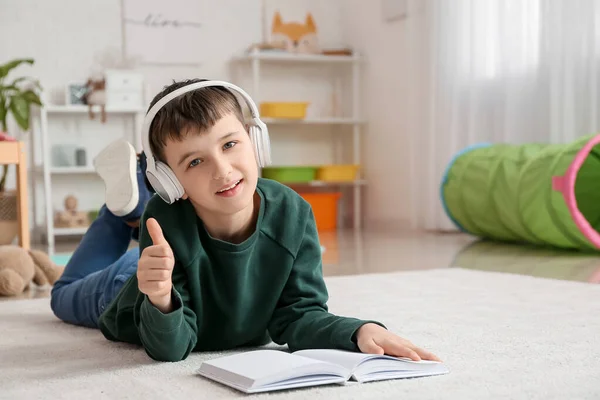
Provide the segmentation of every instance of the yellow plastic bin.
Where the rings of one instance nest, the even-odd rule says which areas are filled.
[[[327,165],[319,167],[316,173],[316,179],[320,181],[335,181],[340,182],[353,181],[357,179],[358,169],[359,171],[359,165]]]
[[[260,113],[261,117],[270,118],[295,119],[305,119],[307,108],[309,104],[308,102],[262,102],[260,105]]]

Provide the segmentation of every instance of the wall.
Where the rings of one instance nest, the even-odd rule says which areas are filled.
[[[342,4],[342,25],[344,29],[344,38],[359,51],[364,54],[367,61],[364,69],[362,96],[362,109],[369,122],[364,137],[364,167],[368,185],[365,206],[366,220],[371,227],[400,228],[407,226],[411,210],[410,190],[409,186],[410,172],[409,136],[407,122],[409,103],[409,64],[406,58],[410,56],[406,19],[392,22],[384,22],[380,1],[345,0]]]
[[[38,77],[45,90],[46,99],[51,103],[64,103],[64,87],[70,81],[85,81],[103,54],[120,53],[123,45],[123,28],[121,22],[122,4],[120,0],[20,0],[0,0],[0,34],[5,39],[0,42],[0,63],[19,57],[33,57],[37,63],[32,67],[21,67],[17,74]],[[201,60],[198,65],[146,65],[139,68],[144,75],[148,85],[147,101],[165,85],[174,80],[195,77],[230,80],[234,79],[252,94],[248,69],[237,70],[234,76],[230,63],[231,57],[242,52],[251,44],[261,40],[263,33],[262,1],[258,0],[221,0],[217,2],[205,0],[202,20],[207,26],[206,40],[191,48],[173,43],[182,52],[199,52]],[[260,95],[262,100],[278,100],[307,99],[313,102],[309,111],[313,116],[327,111],[332,84],[327,80],[337,72],[310,68],[285,71],[278,69],[265,69]],[[132,123],[124,117],[112,116],[105,126],[82,115],[78,118],[56,118],[50,121],[51,141],[83,145],[88,148],[88,163],[107,142],[124,135],[131,137]],[[291,163],[308,164],[332,162],[334,155],[328,144],[330,128],[311,129],[301,132],[283,127],[273,127],[271,131],[275,164]],[[313,0],[265,0],[268,23],[275,7],[281,11],[284,21],[304,19],[307,10],[311,10],[319,27],[321,44],[325,47],[343,45],[343,32],[341,28],[340,0],[321,1]],[[62,209],[63,198],[76,187],[81,209],[92,209],[103,203],[103,189],[96,176],[58,176],[53,181],[53,209]],[[43,222],[43,194],[40,183],[42,177],[34,171],[41,163],[39,138],[21,132],[20,139],[33,144],[30,177],[36,177],[38,224]],[[10,176],[9,187],[14,187],[14,176]],[[11,133],[17,131],[13,123]]]

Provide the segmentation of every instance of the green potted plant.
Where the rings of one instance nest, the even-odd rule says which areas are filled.
[[[34,59],[16,59],[0,66],[0,132],[6,132],[8,128],[7,123],[9,116],[13,117],[18,126],[25,131],[29,130],[30,118],[30,112],[32,104],[43,105],[36,90],[42,90],[39,82],[29,77],[18,77],[9,82],[7,78],[10,71],[22,64],[34,64]],[[16,193],[6,191],[6,181],[9,170],[9,165],[3,165],[0,177],[0,223],[1,227],[0,244],[12,243],[17,233],[17,204]]]

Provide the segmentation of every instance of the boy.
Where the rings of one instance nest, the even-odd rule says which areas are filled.
[[[172,99],[160,108],[149,126],[148,147],[143,151],[168,166],[172,174],[173,187],[180,188],[180,200],[171,203],[146,192],[143,174],[146,170],[155,188],[162,193],[143,156],[137,174],[134,150],[127,142],[115,142],[96,158],[96,167],[106,183],[107,204],[87,233],[52,292],[52,308],[58,317],[68,322],[99,328],[108,339],[142,345],[151,359],[167,361],[183,360],[193,351],[211,351],[266,344],[271,340],[295,350],[309,348],[332,348],[436,360],[436,356],[391,333],[379,323],[332,315],[327,310],[327,291],[323,280],[320,247],[312,209],[296,192],[277,182],[258,178],[257,157],[238,100],[226,87],[210,86],[189,91]],[[173,91],[201,81],[193,80],[171,84],[155,97],[149,109]],[[139,249],[126,250],[139,217]]]

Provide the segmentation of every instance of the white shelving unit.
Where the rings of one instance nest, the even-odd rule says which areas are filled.
[[[336,116],[319,118],[307,118],[302,120],[286,119],[260,118],[268,125],[280,125],[295,126],[299,128],[317,125],[327,125],[350,128],[352,133],[352,164],[361,165],[361,158],[360,137],[362,125],[366,122],[360,116],[360,68],[362,60],[359,54],[347,55],[329,55],[297,54],[255,50],[246,54],[232,58],[235,64],[249,63],[252,71],[252,91],[251,95],[258,107],[261,102],[261,74],[263,66],[267,64],[280,64],[284,67],[290,64],[299,65],[330,64],[334,66],[351,68],[351,84],[352,94],[351,115],[347,117],[340,117]],[[353,222],[355,230],[359,230],[361,226],[361,189],[367,182],[360,176],[353,182],[329,182],[315,181],[304,184],[294,183],[293,186],[326,187],[353,187]],[[271,141],[275,141],[276,137],[271,132]]]
[[[34,188],[33,199],[34,225],[37,225],[37,195],[35,188],[39,175],[43,175],[44,209],[44,226],[35,226],[35,230],[45,234],[48,246],[48,252],[51,256],[55,251],[55,238],[59,236],[77,236],[82,235],[87,231],[87,227],[79,228],[59,228],[54,226],[53,194],[52,181],[55,176],[76,176],[97,175],[89,159],[87,166],[72,166],[62,167],[52,166],[51,150],[51,135],[48,122],[50,118],[83,118],[88,114],[88,107],[73,105],[64,106],[60,105],[48,105],[37,110],[32,117],[33,141],[39,140],[41,149],[41,165],[33,167]],[[139,133],[142,127],[145,110],[141,108],[116,108],[106,107],[107,118],[118,115],[124,118],[131,118],[133,123],[132,143],[136,149],[141,149],[140,137]],[[95,108],[96,120],[99,120],[99,110]],[[35,143],[31,146],[35,150]]]

